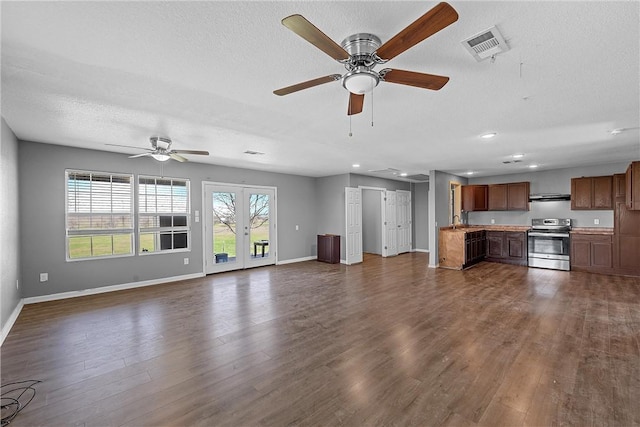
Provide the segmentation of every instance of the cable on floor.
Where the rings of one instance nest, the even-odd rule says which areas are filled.
[[[0,409],[1,419],[0,426],[3,427],[8,425],[36,396],[36,389],[32,386],[43,381],[37,380],[27,380],[25,381],[11,382],[0,386]]]

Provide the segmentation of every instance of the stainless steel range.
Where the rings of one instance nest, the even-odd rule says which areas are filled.
[[[534,267],[563,270],[570,270],[570,241],[571,219],[532,219],[532,227],[528,234],[528,266]]]

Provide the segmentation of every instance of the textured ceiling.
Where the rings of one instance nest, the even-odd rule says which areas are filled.
[[[344,67],[280,24],[283,17],[300,12],[336,42],[356,32],[373,32],[384,42],[434,6],[437,2],[2,2],[2,115],[19,139],[134,154],[140,151],[104,145],[119,144],[148,147],[148,137],[159,134],[172,137],[175,149],[210,150],[209,158],[190,156],[192,161],[322,177],[353,171],[351,164],[360,163],[359,173],[390,168],[413,175],[436,169],[458,174],[473,170],[477,176],[526,171],[533,162],[543,169],[640,159],[639,2],[451,2],[460,20],[390,61],[388,67],[450,76],[450,82],[438,92],[382,82],[365,101],[364,111],[350,121],[346,114],[348,95],[338,81],[278,98],[272,90],[332,73],[344,73]],[[492,61],[476,62],[459,42],[496,24],[511,49]],[[520,163],[502,164],[518,152],[526,155]],[[480,140],[479,135],[491,131],[498,135],[490,141]],[[248,149],[266,154],[257,156],[243,154]],[[613,137],[611,129],[631,129]],[[154,161],[145,157],[130,162]]]

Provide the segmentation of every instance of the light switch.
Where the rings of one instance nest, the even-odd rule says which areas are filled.
[[[599,219],[595,218],[597,219],[594,219],[594,225],[599,225],[600,222]]]
[[[48,281],[48,273],[40,273],[40,282],[44,282]]]

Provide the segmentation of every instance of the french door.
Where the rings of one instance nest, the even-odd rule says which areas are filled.
[[[204,269],[206,274],[255,267],[276,263],[275,200],[275,189],[270,187],[254,187],[208,183],[203,183],[205,205],[203,209],[205,221],[204,234],[205,262]]]

